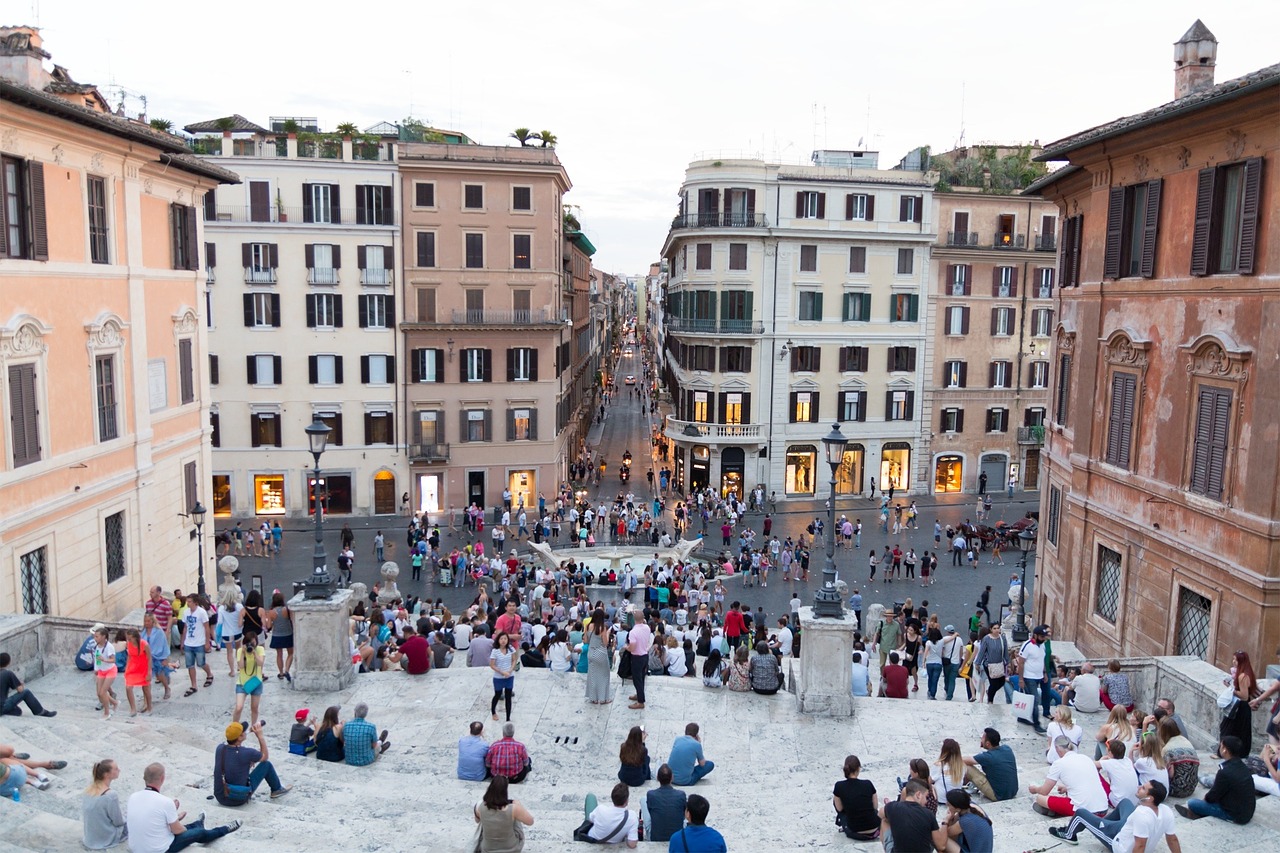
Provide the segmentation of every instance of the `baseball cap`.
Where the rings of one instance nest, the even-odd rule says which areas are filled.
[[[944,629],[944,632],[949,634],[952,633],[956,633],[956,629],[955,629],[954,625],[947,624]]]
[[[244,726],[238,722],[233,722],[226,727],[225,733],[226,739],[228,743],[233,743],[241,738],[244,732]]]
[[[1046,627],[1043,625],[1039,625],[1034,628],[1032,634],[1037,635],[1043,636],[1048,634]]]
[[[295,715],[296,722],[304,722],[308,718],[310,714],[309,709],[303,708],[297,711]]]

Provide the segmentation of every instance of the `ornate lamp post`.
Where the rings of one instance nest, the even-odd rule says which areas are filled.
[[[1025,643],[1029,635],[1029,631],[1026,622],[1025,604],[1026,600],[1026,573],[1028,556],[1035,548],[1036,535],[1022,529],[1017,535],[1017,543],[1021,553],[1019,564],[1021,575],[1020,580],[1017,621],[1013,629],[1013,639],[1015,643]]]
[[[189,514],[196,528],[198,547],[198,580],[197,591],[203,598],[206,594],[206,586],[204,574],[203,539],[202,530],[207,510],[197,499],[196,504],[189,509]]]
[[[329,426],[317,418],[305,429],[314,461],[313,482],[315,526],[315,546],[313,560],[313,572],[305,586],[305,599],[327,599],[332,591],[332,582],[326,568],[327,556],[323,540],[323,512],[321,498],[319,459],[325,450],[331,430]]]
[[[836,588],[836,571],[834,555],[836,472],[843,459],[848,440],[840,431],[838,424],[834,424],[831,432],[822,439],[824,450],[831,474],[830,478],[831,496],[828,507],[828,529],[826,547],[826,562],[823,572],[823,583],[814,595],[814,617],[829,617],[841,619],[844,617],[843,602]]]

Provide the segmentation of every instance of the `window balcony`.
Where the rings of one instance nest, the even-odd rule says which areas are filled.
[[[207,220],[207,224],[240,223],[279,223],[304,224],[321,226],[392,227],[397,224],[393,209],[370,208],[308,208],[269,204],[258,206],[217,206],[212,219]]]
[[[361,269],[361,284],[371,286],[388,286],[394,284],[394,279],[393,270],[384,268],[368,268],[366,269]]]
[[[764,439],[764,424],[722,424],[685,421],[668,418],[666,422],[665,433],[668,437],[687,441],[695,438],[723,444],[760,444]]]
[[[733,213],[708,212],[678,215],[673,220],[671,226],[672,230],[691,228],[719,228],[723,227],[744,228],[760,228],[767,227],[767,220],[764,214],[758,213]]]
[[[1026,244],[1025,235],[1015,234],[1004,232],[997,232],[994,237],[992,247],[996,249],[1026,249]]]
[[[276,268],[261,269],[253,267],[245,267],[245,284],[275,284],[277,280],[276,272]]]
[[[683,333],[717,335],[762,335],[764,330],[762,321],[754,321],[742,319],[714,319],[666,317],[667,328],[672,332]]]
[[[534,325],[554,322],[551,313],[544,309],[515,310],[511,309],[453,309],[452,314],[452,322],[456,324],[491,325]]]
[[[947,235],[947,246],[954,248],[979,248],[979,235],[975,232],[961,232],[949,231]]]
[[[1044,444],[1045,428],[1043,425],[1017,427],[1017,440],[1019,445],[1040,446]]]
[[[1034,247],[1036,251],[1040,251],[1051,252],[1056,251],[1056,237],[1052,234],[1047,234],[1043,235],[1037,235],[1035,238]]]
[[[315,285],[335,285],[339,284],[339,270],[332,268],[324,268],[312,267],[308,269],[308,283]]]
[[[411,462],[449,462],[449,444],[409,444],[408,449],[408,454]]]

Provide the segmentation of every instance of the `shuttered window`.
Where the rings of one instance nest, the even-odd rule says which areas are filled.
[[[440,349],[421,348],[410,350],[410,381],[416,383],[439,383],[444,381],[443,373],[444,351]]]
[[[1055,412],[1055,422],[1064,426],[1069,423],[1069,405],[1071,393],[1072,365],[1072,356],[1068,354],[1062,354],[1059,358],[1059,365],[1057,381]]]
[[[841,372],[864,372],[868,371],[869,348],[864,346],[849,346],[839,348],[839,368]],[[893,363],[895,348],[890,348],[890,363]]]
[[[848,322],[865,322],[870,320],[871,306],[871,293],[844,293],[842,303],[842,320]]]
[[[10,413],[10,431],[14,468],[41,460],[41,451],[39,431],[39,414],[37,402],[36,373],[34,364],[16,364],[8,367]]]
[[[1124,277],[1153,277],[1156,252],[1162,181],[1157,179],[1135,185],[1111,188],[1108,200],[1107,228],[1104,255],[1104,277],[1112,279]]]
[[[416,266],[420,268],[434,268],[436,264],[436,236],[434,232],[417,232],[416,237]]]
[[[798,296],[798,320],[805,321],[821,321],[823,312],[823,294],[818,291],[799,291]]]
[[[789,401],[790,423],[817,423],[819,419],[819,392],[791,392]]]
[[[867,391],[841,391],[838,396],[837,419],[843,422],[865,422],[867,410]]]
[[[866,274],[866,247],[862,246],[852,246],[850,249],[849,272],[857,274]]]
[[[87,176],[87,206],[89,233],[90,258],[92,263],[105,264],[110,262],[106,183],[104,178],[96,176]]]
[[[96,404],[98,428],[98,440],[104,442],[118,438],[117,388],[115,356],[98,356],[95,361]]]
[[[180,270],[198,270],[198,254],[196,240],[196,210],[194,206],[170,204],[170,231],[172,268]]]
[[[751,348],[746,346],[729,346],[720,348],[720,372],[751,372]]]
[[[43,164],[37,161],[27,161],[4,156],[0,161],[0,258],[48,260],[48,238]]]
[[[1063,225],[1063,236],[1059,261],[1061,273],[1060,280],[1062,287],[1078,287],[1080,283],[1080,259],[1083,229],[1083,213],[1066,218]]]
[[[1208,386],[1199,388],[1192,451],[1191,475],[1189,485],[1191,491],[1218,501],[1222,500],[1227,459],[1231,409],[1233,394],[1230,389]]]
[[[888,390],[886,394],[885,421],[892,421],[911,420],[914,416],[914,391],[908,390]]]
[[[178,343],[178,366],[180,389],[180,401],[183,404],[195,402],[195,384],[193,343],[192,339],[180,339]]]
[[[435,184],[430,182],[414,182],[414,207],[429,208],[435,206]]]
[[[1049,493],[1048,517],[1046,523],[1046,539],[1053,545],[1058,545],[1062,492],[1057,486],[1051,486]]]
[[[1112,376],[1105,458],[1107,463],[1126,469],[1130,469],[1132,440],[1136,400],[1136,374],[1117,372]]]
[[[1191,274],[1200,276],[1215,273],[1253,274],[1255,265],[1258,215],[1260,203],[1260,184],[1263,161],[1260,157],[1244,161],[1200,170],[1198,180],[1191,262]]]

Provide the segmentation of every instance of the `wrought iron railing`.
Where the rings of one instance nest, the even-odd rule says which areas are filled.
[[[979,235],[975,232],[963,232],[949,231],[947,237],[947,247],[959,247],[978,248],[979,244]]]
[[[673,219],[671,226],[672,230],[687,228],[746,227],[767,227],[767,220],[764,214],[756,213],[737,213],[705,212],[679,215]]]
[[[409,444],[408,453],[410,460],[420,462],[425,461],[429,462],[440,461],[448,462],[449,458],[449,444]]]

